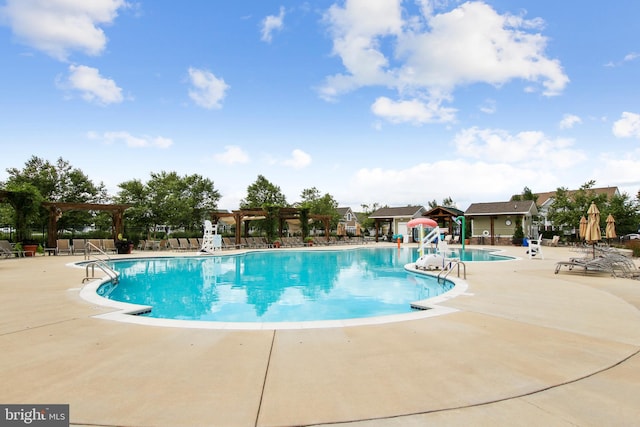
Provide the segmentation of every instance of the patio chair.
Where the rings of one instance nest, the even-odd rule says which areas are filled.
[[[83,238],[76,238],[72,240],[72,253],[75,254],[83,254],[85,251],[85,239]]]
[[[57,239],[56,244],[56,248],[55,253],[58,254],[66,253],[66,254],[70,255],[74,252],[72,252],[72,248],[70,244],[69,239]]]
[[[239,249],[244,247],[244,245],[242,244],[236,244],[228,237],[224,237],[222,238],[223,248],[226,249]]]
[[[550,243],[549,241],[549,246],[552,246],[557,247],[559,242],[560,236],[558,235],[554,235],[551,241]]]
[[[599,250],[596,256],[588,255],[581,257],[571,258],[567,261],[561,261],[556,264],[555,275],[565,266],[570,271],[575,269],[581,271],[585,274],[589,272],[605,272],[610,274],[614,277],[636,278],[640,277],[640,272],[633,260],[623,255],[613,248],[603,250]]]
[[[117,253],[117,249],[115,245],[115,243],[113,239],[103,239],[101,240],[102,250],[106,253]]]
[[[168,241],[169,247],[174,251],[178,251],[185,250],[185,247],[182,246],[178,238],[169,238]]]
[[[7,258],[16,256],[19,257],[24,257],[25,255],[24,251],[22,250],[15,249],[8,240],[0,240],[0,256]]]

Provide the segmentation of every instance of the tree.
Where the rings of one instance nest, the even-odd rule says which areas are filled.
[[[163,171],[159,173],[152,173],[149,181],[145,184],[137,180],[128,181],[118,185],[121,189],[116,198],[119,203],[131,203],[135,206],[126,211],[126,215],[136,227],[142,228],[148,232],[157,225],[166,225],[176,228],[182,228],[192,231],[200,228],[208,213],[216,209],[220,194],[214,187],[213,182],[197,174],[180,176],[175,172],[167,172]]]
[[[369,217],[371,214],[381,208],[382,208],[381,204],[375,201],[372,205],[366,204],[360,204],[363,211],[361,217],[359,217],[359,221],[364,229],[368,230],[372,229],[375,225],[375,221]],[[389,206],[384,206],[387,207]]]
[[[605,193],[597,194],[593,189],[596,182],[592,180],[584,184],[577,190],[571,193],[566,188],[562,187],[557,189],[554,200],[549,209],[548,218],[552,223],[558,226],[566,226],[572,228],[578,228],[581,216],[585,216],[591,203],[595,202],[598,206],[601,212],[601,220],[603,226],[606,215],[602,215],[607,212],[609,201]]]
[[[279,208],[287,207],[286,197],[281,191],[280,187],[270,182],[262,175],[258,175],[256,181],[247,187],[247,197],[240,202],[240,209],[264,209],[267,213],[266,218],[260,221],[256,221],[256,226],[265,233],[270,242],[272,241],[276,233],[276,227],[278,223],[279,213]]]
[[[331,228],[336,227],[340,219],[340,216],[337,210],[338,206],[338,202],[328,192],[321,196],[321,192],[315,187],[304,189],[301,194],[302,201],[300,204],[301,207],[308,209],[310,214],[331,216],[330,225]],[[323,228],[323,225],[315,221],[312,226]]]
[[[514,195],[511,197],[511,201],[525,201],[530,200],[536,202],[537,202],[537,200],[538,196],[533,193],[530,188],[525,186],[522,193],[518,195]]]
[[[435,199],[429,202],[428,203],[429,209],[433,209],[439,206],[457,208],[456,204],[451,197],[446,197],[448,198],[444,198],[441,204],[438,204],[436,199],[435,201]]]
[[[145,184],[138,180],[131,180],[118,184],[120,190],[114,200],[116,203],[127,204],[132,204],[133,206],[125,211],[124,215],[127,225],[131,228],[142,230],[147,234],[153,225],[151,217],[151,211],[148,202],[148,190]]]
[[[622,235],[637,232],[640,221],[639,205],[637,200],[633,200],[626,194],[615,195],[610,199],[608,204],[601,209],[601,217],[605,220],[610,213],[613,216],[616,222],[616,230],[618,235]]]
[[[256,181],[252,184],[248,186],[246,198],[240,201],[240,209],[250,209],[263,208],[267,206],[273,206],[286,207],[287,205],[286,198],[279,186],[276,185],[267,180],[263,175],[258,175]]]
[[[22,183],[10,182],[4,187],[7,191],[7,199],[14,209],[14,223],[16,230],[16,241],[21,242],[31,238],[29,225],[32,220],[37,217],[42,201],[41,195],[37,188],[31,184],[26,182]]]
[[[72,167],[69,162],[59,157],[55,164],[33,155],[25,164],[23,169],[7,168],[9,178],[6,185],[15,184],[19,185],[27,183],[37,189],[43,201],[58,202],[93,203],[103,203],[108,200],[107,192],[103,184],[96,185],[79,169]],[[94,222],[94,214],[84,211],[71,211],[64,214],[58,222],[58,229],[74,228],[79,229]],[[31,218],[31,223],[43,227],[47,224],[49,212],[41,208],[39,214]]]

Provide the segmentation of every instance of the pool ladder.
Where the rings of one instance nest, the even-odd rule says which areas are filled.
[[[460,277],[460,267],[462,264],[463,270],[463,279],[466,280],[466,264],[459,260],[450,261],[448,268],[442,270],[438,273],[437,278],[438,284],[442,279],[442,281],[446,280],[447,276],[453,271],[454,267],[457,267],[457,276]]]
[[[111,258],[105,252],[88,241],[85,245],[85,260],[90,260],[85,266],[85,278],[81,281],[84,283],[91,280],[96,279],[95,272],[96,266],[107,275],[111,283],[115,285],[119,283],[119,273],[114,270],[105,262]],[[94,255],[95,259],[91,260],[92,255],[94,251],[106,257],[106,260],[101,258]],[[88,273],[91,269],[91,275]]]

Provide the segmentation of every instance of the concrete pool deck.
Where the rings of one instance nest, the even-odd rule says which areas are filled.
[[[334,328],[271,330],[223,330],[158,327],[110,321],[93,317],[114,310],[92,304],[78,297],[85,271],[66,264],[82,260],[81,256],[48,256],[0,260],[0,404],[69,403],[71,426],[253,426],[344,425],[355,426],[481,426],[510,425],[580,426],[637,425],[640,418],[640,281],[607,276],[565,272],[554,275],[555,263],[576,255],[567,248],[544,247],[544,259],[528,259],[522,247],[497,247],[521,258],[515,261],[467,264],[467,292],[440,305],[458,311],[435,317],[383,324]]]

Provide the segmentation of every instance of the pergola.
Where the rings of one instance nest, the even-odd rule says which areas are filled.
[[[248,237],[249,228],[247,224],[251,221],[263,219],[269,214],[266,210],[259,208],[255,209],[241,209],[230,212],[212,212],[211,217],[213,222],[218,223],[219,219],[233,217],[236,226],[235,233],[235,244],[240,244],[242,236],[242,224],[245,223],[244,231],[245,237]],[[288,220],[300,220],[302,209],[296,208],[278,208],[278,217],[279,221],[278,234],[282,238],[284,223]],[[307,218],[323,222],[325,229],[325,235],[328,242],[330,235],[330,229],[331,215],[326,215],[308,214]]]
[[[423,216],[435,220],[441,227],[448,230],[449,234],[453,234],[454,229],[457,225],[455,218],[461,215],[464,215],[464,212],[456,208],[450,207],[441,206],[437,206],[429,211],[424,213]]]
[[[43,202],[42,205],[49,210],[49,215],[47,241],[47,247],[51,248],[56,247],[57,235],[57,220],[61,217],[63,212],[75,210],[90,211],[106,211],[111,212],[113,224],[113,238],[124,232],[124,223],[123,218],[125,210],[134,205],[130,204],[108,204],[86,203],[47,202]]]

